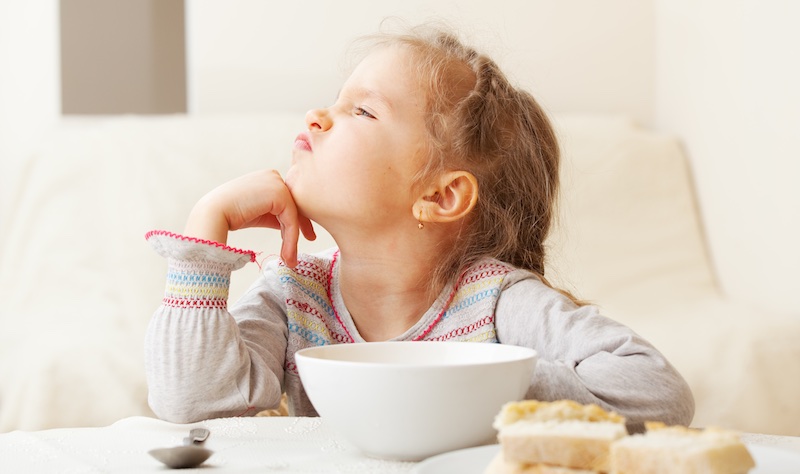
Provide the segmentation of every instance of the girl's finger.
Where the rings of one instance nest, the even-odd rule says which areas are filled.
[[[281,250],[281,258],[288,267],[295,268],[297,264],[297,248],[299,240],[300,230],[296,208],[293,206],[287,206],[284,210],[276,216],[281,226],[282,245]]]
[[[316,234],[314,230],[312,222],[308,218],[300,217],[299,226],[300,224],[300,229],[303,235],[307,240],[312,241],[316,239]]]

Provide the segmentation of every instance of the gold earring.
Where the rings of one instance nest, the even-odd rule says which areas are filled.
[[[420,208],[419,212],[418,227],[419,229],[423,229],[424,228],[424,224],[421,222],[422,214],[422,208]]]

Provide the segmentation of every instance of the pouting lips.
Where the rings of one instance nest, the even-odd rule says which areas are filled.
[[[310,136],[305,132],[299,134],[296,138],[294,143],[294,147],[301,150],[308,151],[312,151]]]

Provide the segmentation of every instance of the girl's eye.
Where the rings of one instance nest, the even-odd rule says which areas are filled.
[[[374,119],[376,117],[368,111],[362,107],[355,107],[355,115],[359,115]]]

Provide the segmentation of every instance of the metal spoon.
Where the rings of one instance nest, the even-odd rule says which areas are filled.
[[[191,430],[188,437],[184,438],[182,446],[166,448],[159,448],[150,450],[149,454],[170,468],[176,469],[197,467],[207,460],[214,452],[202,447],[203,444],[210,435],[210,430],[203,428],[196,428]]]

